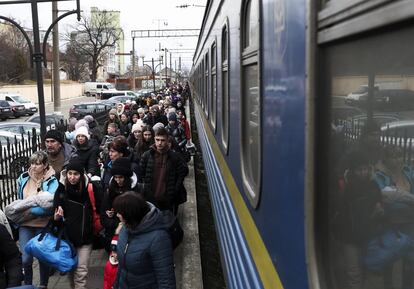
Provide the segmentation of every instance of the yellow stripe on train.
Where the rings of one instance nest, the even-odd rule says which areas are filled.
[[[251,253],[262,282],[265,289],[282,289],[283,287],[275,267],[252,217],[237,187],[233,177],[220,149],[204,116],[203,113],[200,113],[206,133],[212,148],[216,160],[223,175],[225,183],[227,187],[237,214]],[[198,111],[201,111],[199,105],[197,104]]]

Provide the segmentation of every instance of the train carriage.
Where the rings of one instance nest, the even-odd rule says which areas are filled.
[[[414,27],[414,1],[362,0],[349,1],[257,0],[214,1],[208,1],[195,54],[191,77],[197,125],[205,164],[224,270],[228,288],[373,288],[413,288],[414,264],[414,217],[413,196],[414,189],[412,129],[391,124],[395,121],[408,121],[414,118],[410,97],[414,90],[414,53],[412,47]],[[373,244],[386,237],[392,244],[381,247],[388,253],[393,252],[393,257],[378,259],[379,251]],[[366,87],[364,101],[349,104],[346,97],[361,87]],[[390,132],[387,127],[401,127],[399,132]],[[397,102],[391,91],[400,97]],[[361,124],[354,119],[364,119]]]

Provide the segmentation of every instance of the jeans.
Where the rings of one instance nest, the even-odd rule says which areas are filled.
[[[24,249],[26,245],[29,241],[31,239],[42,232],[42,228],[31,227],[21,226],[19,229],[19,241],[22,254],[22,262],[24,273],[24,281],[26,285],[32,285],[33,279],[33,270],[32,266],[33,262],[33,256],[26,253]],[[44,286],[46,287],[48,283],[50,267],[43,263],[39,261],[40,277],[40,286]]]

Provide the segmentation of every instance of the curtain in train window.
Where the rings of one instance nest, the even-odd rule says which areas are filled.
[[[217,101],[217,93],[216,89],[217,83],[216,84],[217,76],[216,78],[217,73],[217,69],[216,50],[216,45],[214,42],[211,48],[211,118],[210,120],[215,132],[216,123],[216,119]]]
[[[259,35],[260,31],[259,26],[259,5],[258,1],[247,1],[243,10],[242,17],[242,65],[241,69],[242,75],[242,114],[241,118],[242,126],[242,168],[245,190],[250,201],[253,207],[257,206],[259,200],[260,192],[261,154],[260,150],[261,142],[261,133],[260,114],[261,108],[259,78]]]
[[[328,277],[328,288],[360,288],[366,289],[413,288],[414,282],[414,119],[414,27],[406,24],[363,35],[349,40],[327,45],[321,48],[323,59],[322,65],[324,73],[322,77],[320,95],[328,105],[329,116],[321,118],[320,126],[326,133],[323,138],[319,138],[318,148],[320,153],[317,157],[321,166],[318,172],[318,218],[317,227],[322,263]]]

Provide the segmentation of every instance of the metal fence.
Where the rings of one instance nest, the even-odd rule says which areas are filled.
[[[4,209],[5,206],[16,199],[17,187],[17,179],[22,172],[27,171],[29,164],[29,158],[32,154],[34,152],[41,149],[41,142],[40,135],[36,134],[35,129],[33,132],[26,135],[16,136],[12,139],[7,138],[6,142],[0,143],[0,208]]]

